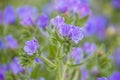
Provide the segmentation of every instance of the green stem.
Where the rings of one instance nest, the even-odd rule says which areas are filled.
[[[92,57],[91,56],[83,60],[78,64],[71,64],[73,65],[69,64],[67,65],[71,68],[77,68],[82,67],[80,66],[88,62]]]
[[[42,60],[47,64],[48,64],[49,67],[56,67],[56,65],[49,60],[43,56],[41,55]]]
[[[61,62],[62,61],[58,60],[58,62],[57,66],[58,64],[57,68],[57,72],[58,76],[57,80],[61,80]]]
[[[65,74],[67,70],[67,65],[65,65],[64,68],[62,75],[62,76],[61,80],[64,80]]]
[[[5,36],[7,31],[7,27],[9,26],[4,26],[3,35]]]

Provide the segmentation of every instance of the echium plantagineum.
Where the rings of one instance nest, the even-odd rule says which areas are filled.
[[[25,70],[21,65],[20,63],[19,65],[19,58],[17,57],[15,57],[13,61],[13,63],[12,61],[9,65],[10,70],[14,73],[12,74],[18,74],[24,72]]]
[[[11,24],[16,22],[16,16],[14,8],[11,6],[7,6],[4,10],[3,21],[4,25],[6,25]]]
[[[88,55],[93,55],[95,52],[97,48],[96,44],[88,42],[85,42],[83,46],[83,48],[84,52]]]
[[[83,39],[84,35],[83,29],[77,26],[71,25],[69,25],[65,23],[65,19],[63,17],[57,16],[55,17],[57,18],[52,19],[52,23],[57,29],[61,36],[65,37],[69,37],[73,42],[77,44],[78,42],[79,44],[79,41]]]
[[[77,47],[76,47],[74,48],[73,49],[71,54],[71,58],[75,60],[75,62],[74,60],[75,64],[79,64],[79,63],[83,58],[84,57],[83,50],[81,48]]]
[[[35,53],[36,53],[39,47],[39,43],[38,43],[37,39],[34,39],[30,40],[25,43],[24,50],[27,54],[31,56]]]
[[[106,29],[108,21],[106,17],[99,15],[95,16],[91,16],[88,20],[85,26],[85,29],[86,33],[85,31],[86,36],[93,36],[93,35],[100,39],[105,39],[106,37]]]
[[[6,47],[12,49],[18,48],[19,45],[17,39],[14,38],[13,35],[9,35],[11,34],[7,35],[5,38],[6,42]]]
[[[23,26],[31,26],[35,25],[35,22],[38,17],[38,12],[37,8],[27,5],[22,7],[21,7],[17,9],[17,14],[20,21],[20,24]]]
[[[111,3],[114,8],[119,9],[120,9],[120,5],[118,4],[120,4],[120,0],[111,0]]]
[[[45,14],[43,14],[39,16],[36,23],[38,27],[45,29],[43,28],[48,27],[49,23],[50,19],[49,21],[49,16]]]
[[[70,12],[75,13],[76,13],[80,15],[80,17],[84,17],[91,14],[91,11],[89,7],[89,2],[81,0],[56,0],[55,7],[58,11],[64,13],[68,12],[72,13]]]

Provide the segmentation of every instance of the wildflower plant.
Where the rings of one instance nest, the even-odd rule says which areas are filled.
[[[115,37],[113,38],[116,40],[110,40],[114,37],[110,36],[108,38],[108,33],[110,29],[108,31],[108,20],[105,16],[95,15],[90,6],[90,2],[86,0],[55,0],[50,3],[54,4],[49,7],[53,12],[45,11],[50,13],[39,12],[39,8],[33,6],[27,5],[15,8],[12,6],[7,6],[2,10],[0,10],[0,80],[119,80],[120,75],[119,68],[119,47],[115,49],[116,46],[118,46],[119,38],[119,34],[114,33]],[[116,67],[119,69],[117,71]],[[115,64],[116,66],[114,66],[114,62]]]

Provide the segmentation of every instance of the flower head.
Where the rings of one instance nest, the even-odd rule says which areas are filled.
[[[105,17],[101,16],[94,16],[96,17],[92,17],[89,19],[85,28],[87,30],[85,30],[87,35],[89,36],[94,35],[100,39],[104,39],[106,37],[106,33],[107,19]]]
[[[56,0],[56,9],[60,12],[65,13],[68,9],[67,0]]]
[[[109,80],[120,80],[120,72],[116,71],[110,76]]]
[[[49,17],[47,15],[43,14],[38,18],[37,23],[37,25],[40,27],[44,28],[48,26],[49,22]]]
[[[19,58],[15,57],[13,61],[14,62],[11,62],[9,66],[11,71],[15,74],[17,74],[23,72],[24,72],[24,68],[17,62],[19,62]]]
[[[63,24],[64,24],[65,20],[64,18],[60,16],[55,16],[57,17],[51,20],[52,21],[52,25],[58,28]]]
[[[83,48],[86,54],[87,53],[88,55],[92,54],[91,55],[96,51],[96,45],[94,43],[86,42],[85,42],[83,46]]]
[[[80,43],[78,42],[83,39],[84,35],[83,30],[79,27],[72,26],[72,28],[70,36],[71,40],[72,40],[76,43]]]
[[[68,36],[69,37],[71,30],[71,26],[66,24],[62,24],[59,29],[59,33],[63,36],[66,37]]]
[[[21,25],[26,26],[33,26],[31,25],[35,24],[35,20],[36,20],[38,16],[38,12],[36,8],[35,7],[27,6],[29,5],[25,6],[24,6],[17,9],[18,19],[19,17]]]
[[[112,6],[117,9],[120,9],[120,5],[118,4],[120,4],[120,0],[112,0]]]
[[[7,35],[6,38],[5,37],[7,47],[12,49],[17,48],[18,48],[18,43],[16,39],[11,35]]]
[[[35,39],[31,40],[30,40],[25,43],[24,50],[28,55],[34,55],[32,54],[36,53],[37,49],[38,51],[39,45],[39,44],[37,40]]]
[[[88,80],[89,76],[89,73],[87,69],[83,66],[81,69],[81,80]]]
[[[75,61],[76,64],[78,64],[83,57],[84,56],[83,53],[82,49],[78,47],[74,48],[73,49],[73,50],[71,54],[71,56]]]
[[[15,12],[14,13],[14,8],[11,6],[7,6],[4,11],[4,24],[8,24],[15,23],[16,19]]]

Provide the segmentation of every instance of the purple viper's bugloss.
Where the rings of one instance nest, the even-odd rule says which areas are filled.
[[[6,25],[9,24],[15,23],[16,21],[16,17],[14,9],[12,6],[7,6],[4,11],[3,23]]]
[[[32,55],[37,52],[38,48],[39,48],[39,44],[37,40],[35,39],[31,40],[30,40],[25,43],[24,50],[27,54],[31,56]]]
[[[25,69],[20,65],[22,64],[19,64],[19,58],[17,57],[15,57],[13,61],[13,63],[12,61],[9,65],[11,71],[15,74],[21,73],[24,72]]]
[[[91,55],[95,53],[96,49],[96,44],[88,42],[85,42],[83,46],[84,52],[88,54],[89,55]]]
[[[114,8],[119,9],[120,9],[120,0],[112,0],[111,3]]]
[[[65,0],[56,0],[56,5],[55,6],[58,11],[64,13],[68,10],[68,7],[67,2],[69,1]]]
[[[38,17],[37,22],[38,23],[36,23],[38,27],[43,28],[47,27],[49,23],[49,17],[47,15],[43,14],[42,15]]]
[[[81,48],[77,47],[73,48],[73,50],[71,54],[72,60],[73,58],[75,60],[75,64],[79,64],[80,60],[82,60],[84,55],[83,56],[83,52]]]
[[[95,17],[91,17],[88,21],[85,28],[86,34],[87,36],[91,36],[94,35],[98,38],[100,39],[104,39],[106,36],[106,30],[107,22],[107,18],[103,16],[93,16]]]
[[[97,80],[109,80],[105,77],[99,77],[101,78],[97,78]]]
[[[80,42],[79,41],[83,39],[84,35],[83,31],[80,27],[72,26],[71,33],[70,34],[70,38],[73,42],[74,40],[74,44],[75,42],[76,44]]]
[[[71,26],[66,24],[62,24],[59,29],[59,33],[63,36],[65,37],[69,37],[71,32]]]
[[[6,42],[6,46],[11,49],[19,48],[18,47],[18,41],[11,35],[7,35],[5,38]]]
[[[109,80],[120,80],[120,72],[116,71],[109,77]]]
[[[51,20],[53,27],[54,25],[57,29],[58,28],[63,24],[64,24],[65,20],[64,18],[60,16],[56,16],[55,18]]]
[[[91,11],[88,5],[86,4],[84,4],[81,8],[79,13],[81,18],[86,17],[84,16],[90,15]]]
[[[81,69],[81,80],[88,80],[89,76],[89,73],[87,69],[83,66]]]
[[[21,7],[17,9],[17,14],[20,21],[20,24],[24,26],[30,26],[34,25],[36,20],[38,17],[38,12],[36,8],[31,6],[26,5],[26,6]]]

